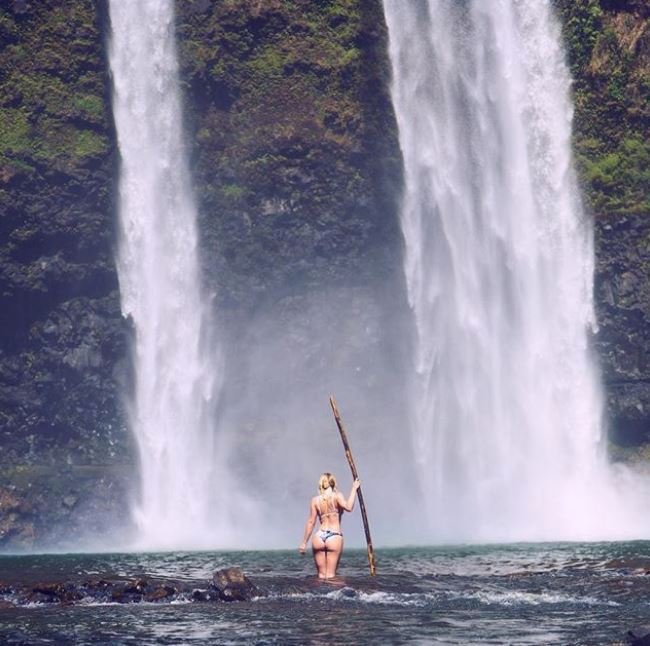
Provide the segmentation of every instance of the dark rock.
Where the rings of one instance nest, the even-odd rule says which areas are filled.
[[[205,602],[210,600],[210,596],[207,591],[198,589],[194,589],[191,594],[191,600],[199,602]]]
[[[157,587],[153,590],[145,595],[145,600],[151,602],[166,600],[175,597],[178,591],[175,587],[168,585],[163,585]]]
[[[125,586],[124,592],[128,594],[144,594],[148,586],[147,580],[143,578],[137,578]]]
[[[32,589],[34,593],[38,593],[52,597],[59,597],[65,593],[65,588],[62,584],[54,583],[42,583],[35,585]]]
[[[32,587],[32,590],[28,598],[30,602],[37,602],[54,603],[69,604],[79,600],[84,596],[77,588],[74,584],[66,583],[40,583]]]
[[[650,646],[650,632],[647,627],[646,627],[632,629],[627,633],[628,643],[632,646]]]
[[[63,498],[62,502],[63,506],[69,509],[71,509],[76,505],[78,501],[77,497],[72,495],[68,495]]]
[[[259,592],[252,582],[248,579],[240,568],[233,567],[219,570],[214,573],[211,586],[217,593],[219,598],[223,601],[248,601],[258,594]]]
[[[646,214],[628,214],[615,217],[600,217],[596,219],[596,252],[597,257],[595,291],[599,329],[595,339],[595,345],[600,357],[607,399],[607,411],[610,423],[612,440],[622,446],[637,446],[650,441],[650,219]]]

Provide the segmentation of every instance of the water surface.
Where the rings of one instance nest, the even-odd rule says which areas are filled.
[[[367,643],[512,644],[611,644],[624,640],[628,629],[650,623],[650,541],[623,543],[571,544],[536,544],[385,549],[378,551],[379,577],[369,578],[365,551],[349,550],[345,553],[338,581],[330,584],[319,583],[313,575],[312,559],[287,551],[1,556],[0,561],[1,580],[5,583],[51,581],[82,581],[90,577],[123,578],[142,576],[157,580],[181,580],[205,587],[215,569],[231,565],[241,567],[259,587],[262,595],[247,603],[199,603],[182,600],[171,603],[97,603],[87,599],[68,607],[48,604],[0,608],[0,642],[9,644],[96,643],[129,644],[363,644]]]

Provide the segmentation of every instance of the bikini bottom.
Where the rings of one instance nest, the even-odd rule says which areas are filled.
[[[324,542],[325,542],[330,538],[334,536],[343,536],[342,533],[334,531],[321,529],[317,533],[318,537]]]

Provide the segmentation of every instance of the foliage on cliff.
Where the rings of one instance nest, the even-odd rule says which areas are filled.
[[[249,302],[268,290],[279,291],[289,286],[368,281],[373,272],[386,272],[400,261],[386,261],[400,246],[395,206],[399,168],[395,126],[387,85],[386,32],[379,0],[326,0],[316,3],[305,0],[233,0],[217,3],[195,0],[178,4],[178,28],[183,78],[187,84],[188,108],[196,149],[195,176],[203,214],[204,245],[210,264],[207,273],[220,279],[224,301]]]
[[[650,141],[647,134],[650,121],[650,22],[647,2],[633,0],[556,0],[562,19],[569,60],[574,80],[576,149],[578,165],[586,192],[597,214],[650,213]]]
[[[117,432],[119,405],[113,378],[114,361],[124,353],[124,336],[120,317],[115,270],[112,258],[114,149],[100,13],[95,2],[85,0],[25,2],[17,0],[0,8],[0,205],[0,313],[2,328],[0,339],[0,427],[3,431],[0,463],[75,463],[106,459],[113,451],[107,437]]]

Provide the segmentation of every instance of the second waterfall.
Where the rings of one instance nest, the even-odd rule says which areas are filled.
[[[602,523],[600,509],[618,509],[602,447],[602,402],[597,369],[589,351],[588,337],[594,322],[592,298],[593,253],[591,224],[583,214],[572,168],[570,80],[550,2],[535,0],[467,0],[385,0],[393,77],[392,92],[406,171],[402,223],[406,246],[405,269],[417,336],[411,422],[422,490],[433,535],[443,539],[503,540],[611,536],[615,522]]]
[[[132,319],[135,335],[134,361],[135,389],[131,410],[131,422],[138,447],[141,478],[139,501],[134,508],[139,543],[146,548],[208,546],[220,541],[213,528],[215,484],[212,423],[218,387],[218,355],[210,341],[212,327],[201,286],[198,257],[197,213],[190,185],[187,156],[185,150],[175,42],[173,1],[169,0],[140,0],[136,2],[110,1],[111,30],[110,63],[114,86],[113,105],[121,162],[119,191],[120,241],[117,261],[123,314]]]

